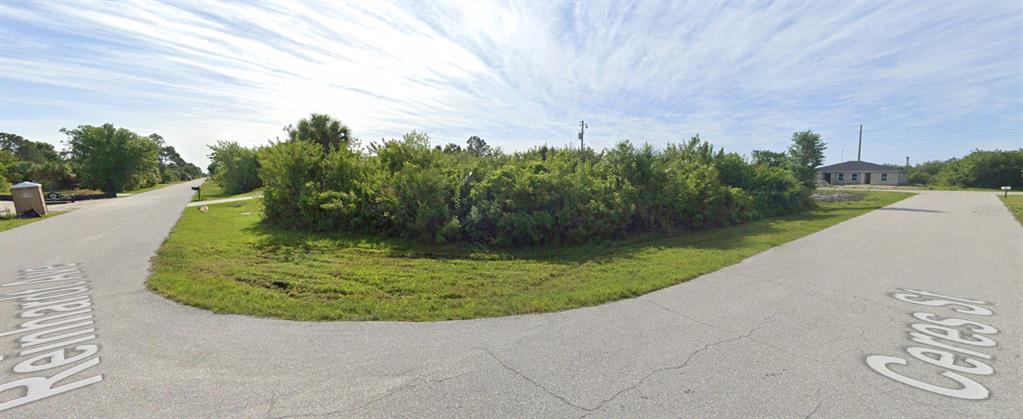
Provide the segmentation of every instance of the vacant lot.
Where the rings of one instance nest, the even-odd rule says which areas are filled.
[[[276,229],[260,223],[260,200],[209,206],[208,214],[189,207],[157,255],[149,288],[176,301],[215,311],[304,320],[405,320],[418,321],[473,318],[561,310],[636,296],[699,276],[738,262],[747,257],[907,197],[912,194],[873,191],[858,201],[821,203],[818,209],[726,228],[672,235],[648,235],[625,240],[569,247],[506,251],[450,246],[424,245],[357,235],[317,234]]]

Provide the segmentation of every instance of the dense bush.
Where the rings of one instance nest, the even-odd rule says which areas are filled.
[[[212,178],[220,184],[228,194],[237,194],[251,191],[261,186],[259,173],[260,163],[258,156],[259,149],[243,147],[239,143],[231,141],[219,141],[216,145],[208,146],[211,150],[209,171]]]
[[[928,161],[909,168],[908,175],[908,179],[909,183],[917,185],[925,185],[935,183],[938,175],[948,163],[945,161]]]
[[[1023,187],[1023,149],[1006,151],[1000,150],[987,151],[981,150],[975,150],[965,157],[958,159],[954,158],[946,161],[929,161],[917,165],[909,169],[909,182],[913,184],[939,186],[986,188],[998,188],[1002,186],[1011,186],[1015,189]]]
[[[789,163],[783,167],[749,163],[739,155],[718,150],[698,138],[657,151],[648,145],[637,148],[627,141],[601,153],[588,150],[542,147],[509,155],[489,148],[477,137],[470,140],[468,147],[431,147],[427,135],[413,132],[401,138],[370,145],[368,153],[353,147],[322,147],[322,142],[297,138],[269,146],[259,153],[260,176],[265,186],[264,203],[267,221],[280,225],[317,230],[359,230],[383,235],[440,242],[469,241],[500,246],[583,242],[641,232],[716,227],[801,209],[810,205],[810,188],[796,177]]]
[[[10,179],[18,181],[31,181],[42,184],[46,190],[63,190],[74,189],[77,184],[75,175],[69,163],[61,160],[54,161],[36,162],[22,160],[9,165],[6,170],[7,175]]]
[[[1023,187],[1023,149],[1012,151],[995,150],[991,151],[975,150],[963,158],[950,160],[937,176],[937,183],[961,187],[994,188],[1011,185],[1014,189]]]

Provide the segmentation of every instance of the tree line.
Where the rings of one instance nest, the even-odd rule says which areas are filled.
[[[98,126],[83,125],[73,129],[60,129],[67,136],[66,151],[57,151],[52,144],[29,140],[17,134],[0,133],[0,191],[6,191],[12,183],[31,181],[42,184],[46,190],[96,189],[111,193],[148,187],[160,183],[192,179],[202,176],[201,168],[184,160],[175,149],[158,134],[143,136],[124,128],[117,128],[110,124]]]
[[[995,150],[991,151],[975,150],[963,158],[954,158],[943,161],[929,161],[921,163],[909,168],[908,174],[910,184],[944,187],[1000,188],[1002,186],[1010,186],[1014,189],[1023,189],[1023,148],[1016,150]]]
[[[481,137],[470,137],[465,146],[454,144],[432,146],[428,134],[412,131],[400,139],[382,140],[362,147],[345,125],[328,116],[315,114],[287,128],[288,139],[251,149],[234,142],[221,142],[211,147],[210,173],[232,194],[263,186],[264,219],[271,224],[318,231],[355,231],[434,242],[466,241],[499,246],[582,242],[644,232],[717,227],[804,209],[812,205],[810,196],[815,186],[814,168],[822,163],[825,143],[812,131],[796,132],[786,152],[757,151],[750,160],[716,147],[698,137],[657,150],[649,144],[635,145],[626,140],[604,151],[543,146],[509,154],[490,146]]]

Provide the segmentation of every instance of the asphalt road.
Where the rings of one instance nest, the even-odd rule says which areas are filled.
[[[558,313],[435,323],[363,322],[308,323],[215,314],[171,302],[144,289],[150,259],[192,194],[187,183],[108,202],[0,233],[0,284],[49,280],[53,282],[0,287],[0,300],[25,289],[59,288],[83,280],[88,289],[66,298],[82,304],[62,306],[65,311],[84,307],[87,325],[27,339],[26,321],[77,312],[32,312],[28,303],[52,301],[58,294],[22,293],[0,302],[0,336],[0,367],[0,382],[9,387],[30,377],[68,377],[57,384],[35,378],[32,394],[45,395],[49,388],[78,387],[0,412],[2,417],[284,417],[289,416],[596,417],[1022,417],[1023,409],[1023,230],[990,192],[928,192],[763,253],[731,267],[638,298]],[[932,365],[907,354],[907,347],[939,348],[911,341],[910,333],[921,330],[953,337],[940,341],[953,348],[954,367]],[[46,359],[23,353],[62,342],[40,342],[43,338],[86,329],[76,350],[57,349]],[[883,375],[867,364],[879,360],[898,376],[918,380],[914,387]],[[0,401],[11,406],[28,393],[21,386],[0,393]],[[72,262],[80,265],[20,274],[21,270]],[[938,316],[924,318],[957,326],[945,328],[912,316],[926,311]],[[929,359],[942,360],[941,353],[929,351]],[[920,291],[947,295],[954,299],[929,296]]]

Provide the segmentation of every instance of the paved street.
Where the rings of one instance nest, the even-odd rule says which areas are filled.
[[[308,323],[215,314],[171,302],[145,290],[149,261],[192,195],[190,182],[111,201],[0,233],[0,285],[42,276],[18,271],[51,265],[79,263],[56,270],[85,278],[90,309],[95,353],[83,352],[82,361],[39,372],[12,372],[34,347],[21,340],[28,332],[0,336],[0,382],[53,374],[100,359],[51,387],[102,376],[102,380],[3,411],[3,417],[285,417],[289,416],[580,417],[1019,417],[1023,416],[1023,244],[1023,230],[990,192],[927,192],[750,258],[739,264],[638,298],[558,313],[435,323],[365,322]],[[938,328],[913,313],[935,313],[931,320],[954,318],[976,322],[953,329],[977,333],[950,345],[973,352],[955,352],[957,372],[908,355],[906,347],[936,347],[913,342],[910,333]],[[0,301],[0,333],[17,330],[32,318],[25,299]],[[904,359],[908,365],[880,363],[899,375],[957,391],[945,396],[885,377],[866,362]],[[0,287],[0,298],[24,290],[63,286],[68,281]],[[22,387],[0,393],[0,403],[25,395]],[[968,358],[992,368],[988,373]]]

